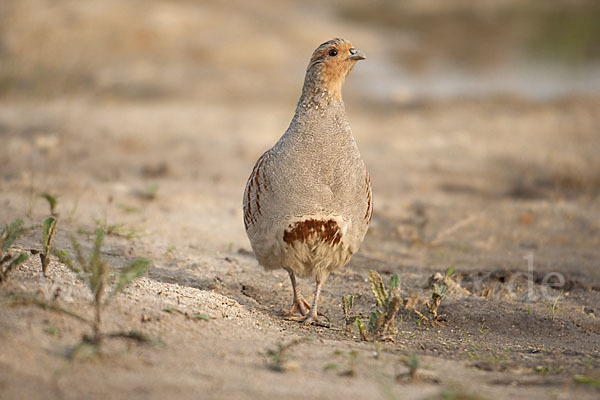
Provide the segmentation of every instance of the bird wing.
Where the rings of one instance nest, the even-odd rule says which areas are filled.
[[[373,209],[372,200],[372,194],[371,189],[370,176],[368,170],[365,170],[365,192],[367,203],[366,211],[364,217],[367,223],[367,225],[369,225],[371,221]]]
[[[249,226],[255,223],[257,216],[262,214],[261,207],[260,197],[267,185],[266,176],[264,173],[264,166],[265,162],[269,157],[270,150],[264,153],[257,161],[247,182],[244,194],[243,203],[244,222],[246,230],[247,230]]]

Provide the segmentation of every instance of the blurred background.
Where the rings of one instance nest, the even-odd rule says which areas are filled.
[[[79,96],[110,100],[152,101],[177,98],[190,98],[212,101],[274,101],[297,98],[307,60],[316,45],[334,36],[346,37],[367,54],[368,62],[356,69],[348,94],[369,102],[410,102],[424,98],[475,97],[494,95],[508,95],[539,100],[568,96],[598,94],[600,86],[600,2],[592,0],[493,0],[482,2],[455,0],[356,1],[352,0],[311,1],[241,1],[141,0],[88,2],[64,0],[14,0],[0,3],[0,96],[22,97],[44,99]]]

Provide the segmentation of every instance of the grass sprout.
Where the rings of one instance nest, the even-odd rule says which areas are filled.
[[[97,218],[95,221],[97,228],[102,229],[105,234],[108,235],[122,237],[129,240],[133,239],[137,239],[141,237],[141,235],[136,229],[129,227],[124,223],[118,224],[109,224],[106,219],[102,220]],[[83,233],[90,234],[89,232],[81,232]]]
[[[418,380],[418,375],[417,373],[420,366],[420,362],[418,357],[415,353],[411,353],[406,357],[402,359],[402,363],[407,367],[408,367],[408,371],[400,374],[396,376],[396,381],[402,381],[406,380],[415,382],[414,381]]]
[[[564,291],[562,290],[561,290],[557,297],[554,300],[552,304],[546,303],[544,302],[548,310],[548,311],[551,315],[552,320],[554,321],[556,316],[559,301],[563,295]]]
[[[54,239],[56,234],[57,225],[58,221],[56,217],[50,216],[45,220],[43,224],[42,235],[42,251],[40,254],[43,275],[46,276],[46,271],[49,264],[50,259],[50,255],[52,251]]]
[[[269,356],[270,360],[268,364],[268,368],[274,371],[280,372],[284,372],[292,369],[293,365],[288,359],[287,352],[293,347],[297,345],[305,342],[309,340],[308,338],[299,338],[291,341],[285,344],[281,343],[278,343],[276,349],[267,349],[267,355]]]
[[[164,308],[163,307],[162,311],[172,314],[176,313],[180,314],[184,316],[188,319],[192,319],[210,321],[211,317],[208,315],[201,313],[197,313],[193,315],[189,315],[187,312],[179,310],[178,308],[169,306]]]
[[[110,271],[109,264],[102,258],[101,251],[105,235],[103,230],[99,228],[96,230],[94,242],[91,253],[87,259],[84,254],[78,241],[72,236],[71,240],[75,255],[75,262],[66,251],[61,251],[56,249],[53,253],[86,284],[93,298],[94,312],[94,319],[92,324],[93,334],[89,342],[100,344],[102,337],[101,329],[102,321],[102,313],[103,309],[114,296],[122,291],[130,283],[144,274],[148,269],[150,265],[150,261],[146,259],[142,258],[135,259],[124,267],[120,269],[118,278],[116,283],[106,298],[106,287],[109,283],[109,275]]]
[[[151,184],[153,185],[148,185],[141,189],[136,192],[137,195],[141,198],[148,201],[152,201],[156,199],[157,197],[158,192],[160,188],[160,185],[156,184]]]
[[[49,193],[42,193],[41,196],[42,197],[47,201],[50,208],[50,212],[51,216],[55,217],[59,215],[58,214],[56,210],[58,203],[58,198],[61,197],[57,195],[53,195]]]
[[[344,352],[337,350],[334,351],[334,355],[341,355],[345,357],[348,363],[347,369],[339,373],[340,376],[353,377],[357,375],[357,368],[359,359],[357,350],[352,350],[348,352]]]
[[[438,313],[439,306],[448,293],[448,285],[453,282],[450,280],[455,271],[454,266],[450,266],[443,276],[439,273],[437,273],[430,278],[430,284],[432,288],[431,300],[425,303],[427,310],[423,313],[415,309],[413,310],[420,318],[416,321],[420,327],[423,321],[431,322],[432,325],[439,325],[440,322],[445,315]]]
[[[440,317],[438,313],[438,309],[441,302],[447,293],[447,286],[444,284],[439,285],[435,282],[433,289],[431,297],[432,301],[427,303],[428,310],[432,317],[432,322],[437,322]]]
[[[584,385],[596,388],[596,389],[600,389],[600,379],[590,378],[592,377],[582,376],[579,375],[574,377],[574,381],[578,384]]]
[[[490,330],[491,328],[487,326],[486,325],[486,321],[484,317],[479,324],[478,322],[478,330],[481,334],[485,336]]]
[[[348,295],[342,297],[342,309],[344,316],[345,325],[348,326],[352,323],[354,318],[351,314],[353,308],[355,295]]]
[[[374,296],[376,300],[377,309],[369,314],[369,320],[366,331],[362,322],[358,317],[354,320],[359,330],[362,340],[370,341],[379,340],[392,340],[397,331],[395,322],[395,318],[403,303],[400,292],[400,281],[397,274],[392,275],[388,284],[388,289],[386,289],[381,276],[375,270],[369,270],[368,279]]]
[[[13,223],[7,224],[0,235],[0,285],[6,282],[13,269],[28,259],[28,255],[25,253],[21,253],[15,257],[5,253],[19,237],[27,233],[28,229],[24,228],[22,219],[16,219]]]

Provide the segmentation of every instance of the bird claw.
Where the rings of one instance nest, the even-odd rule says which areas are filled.
[[[324,314],[320,313],[315,314],[310,312],[306,315],[301,317],[290,317],[289,320],[299,322],[301,322],[303,328],[312,325],[318,326],[326,328],[330,328],[332,326],[327,322],[322,321],[318,316],[322,316],[328,318]]]
[[[283,314],[286,317],[290,317],[295,314],[299,312],[303,317],[307,315],[309,312],[311,308],[309,304],[304,298],[299,298],[301,299],[296,300],[293,305],[291,309]]]

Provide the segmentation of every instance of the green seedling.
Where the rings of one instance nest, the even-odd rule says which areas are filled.
[[[432,316],[432,321],[437,322],[440,317],[438,314],[438,309],[441,302],[445,296],[447,292],[447,287],[445,284],[439,285],[436,283],[433,288],[432,297],[432,302],[426,304],[429,312]]]
[[[106,261],[102,259],[101,250],[104,239],[104,231],[100,228],[96,229],[94,244],[90,256],[86,259],[79,243],[75,238],[71,237],[71,241],[75,254],[75,261],[73,261],[67,252],[55,249],[53,253],[87,285],[93,297],[94,313],[94,319],[92,325],[93,335],[89,341],[94,344],[100,344],[101,340],[103,336],[101,332],[102,313],[103,309],[114,296],[122,291],[131,282],[145,274],[150,265],[150,261],[146,259],[140,258],[134,260],[119,271],[119,276],[116,283],[108,295],[106,297],[106,287],[109,283],[109,276],[110,270],[109,265]],[[74,264],[76,260],[78,267]]]
[[[41,197],[45,198],[49,205],[50,209],[50,214],[55,217],[59,215],[58,214],[56,210],[56,208],[58,204],[58,197],[60,196],[49,194],[51,193],[44,193],[40,195],[42,196]]]
[[[129,227],[124,223],[118,224],[108,224],[107,220],[95,219],[97,228],[101,228],[106,235],[116,236],[131,240],[132,239],[137,239],[141,237],[141,235],[136,229]],[[90,234],[89,232],[81,232],[83,233]]]
[[[420,381],[435,383],[438,383],[438,378],[429,374],[424,373],[423,369],[420,369],[421,363],[418,357],[415,353],[411,353],[401,359],[402,364],[408,368],[409,370],[396,375],[396,381],[400,382],[409,383],[414,383]]]
[[[600,379],[597,379],[585,376],[574,376],[574,381],[578,384],[584,385],[596,388],[596,389],[600,389]]]
[[[552,304],[544,303],[552,317],[553,322],[555,319],[558,306],[558,303],[564,292],[565,291],[561,290],[557,297],[554,300]]]
[[[342,308],[344,316],[345,325],[347,326],[351,324],[352,324],[353,318],[351,314],[352,309],[354,304],[354,295],[348,295],[342,297]]]
[[[348,368],[338,374],[341,376],[353,377],[357,375],[358,356],[358,352],[354,350],[347,352],[343,352],[336,350],[333,355],[343,355],[348,361]]]
[[[176,247],[175,245],[171,245],[167,247],[166,255],[169,257],[173,257],[177,248]]]
[[[125,204],[120,204],[118,207],[124,212],[128,214],[136,213],[140,213],[142,210],[139,208],[133,206],[123,205]]]
[[[361,340],[365,341],[369,341],[364,325],[363,326],[362,322],[359,317],[356,317],[355,322],[355,324],[359,330],[359,335],[360,333]]]
[[[425,312],[429,315],[429,317],[416,310],[413,311],[419,316],[418,325],[421,326],[422,321],[426,321],[430,322],[434,325],[439,325],[439,321],[444,315],[438,314],[438,309],[448,290],[447,281],[453,275],[455,270],[454,266],[449,267],[440,283],[434,282],[431,298],[431,301],[426,303],[427,309]]]
[[[56,233],[57,225],[58,221],[55,217],[51,216],[45,220],[43,224],[42,241],[42,251],[40,254],[43,275],[46,276],[46,272],[50,259],[50,255],[52,251],[53,244]]]
[[[306,338],[299,338],[291,341],[286,344],[278,343],[276,349],[267,349],[267,355],[271,358],[268,364],[268,368],[274,371],[280,372],[284,372],[289,369],[290,365],[287,357],[287,353],[289,349],[295,346],[304,342],[310,340]]]
[[[28,254],[22,253],[13,258],[10,254],[4,254],[17,239],[28,232],[28,229],[23,227],[23,222],[20,218],[9,224],[7,224],[0,235],[0,285],[7,281],[10,274],[14,268],[28,259]]]
[[[159,191],[161,185],[155,184],[152,185],[149,185],[138,191],[137,194],[139,197],[145,200],[151,201],[156,199],[158,191]]]
[[[45,328],[45,333],[46,333],[51,336],[56,336],[58,333],[57,329],[54,327],[50,327],[46,329]]]
[[[192,316],[191,316],[186,312],[180,310],[174,307],[164,307],[162,311],[169,313],[177,313],[185,316],[186,318],[191,319],[204,320],[208,321],[211,319],[210,316],[201,313],[197,313]]]
[[[398,275],[394,274],[390,279],[387,290],[380,275],[375,270],[370,270],[368,277],[373,294],[376,300],[377,306],[376,310],[369,314],[368,333],[364,330],[362,322],[357,318],[355,321],[361,335],[361,339],[369,341],[376,340],[392,340],[397,330],[395,324],[395,318],[403,303],[400,293],[400,283]]]
[[[323,367],[323,371],[336,370],[338,367],[339,366],[335,363],[328,363]]]
[[[481,334],[485,336],[490,330],[490,328],[486,326],[486,321],[484,317],[480,323],[478,323],[478,330]]]
[[[547,366],[539,366],[534,369],[535,373],[545,376],[550,374],[551,373],[551,369]]]
[[[414,380],[416,378],[419,365],[419,360],[416,354],[412,353],[406,362],[406,366],[409,368],[409,372],[410,378]]]

